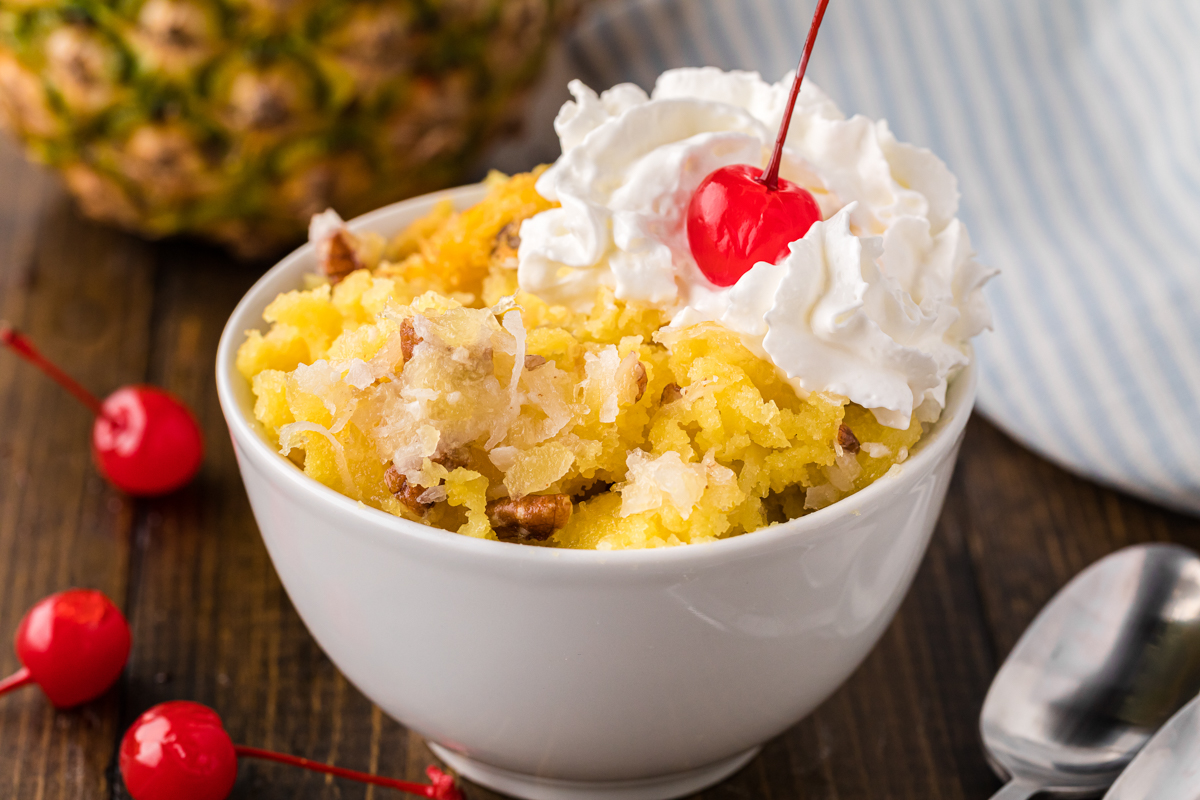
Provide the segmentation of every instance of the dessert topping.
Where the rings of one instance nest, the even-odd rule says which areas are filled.
[[[812,194],[802,187],[778,177],[788,130],[815,41],[829,0],[819,0],[787,102],[770,162],[764,171],[747,164],[732,164],[714,170],[699,185],[689,203],[686,225],[689,244],[700,271],[715,285],[725,287],[733,285],[758,262],[774,264],[787,254],[789,244],[805,235],[813,223],[821,219],[820,209]]]
[[[886,124],[858,116],[847,119],[811,81],[803,82],[781,156],[780,177],[810,192],[821,213],[804,236],[791,240],[778,263],[759,261],[732,286],[717,286],[702,273],[688,239],[686,211],[701,182],[719,167],[766,164],[794,84],[793,76],[769,85],[756,74],[703,68],[670,70],[660,76],[650,96],[634,85],[619,85],[599,95],[577,81],[570,84],[575,100],[564,105],[555,123],[565,152],[536,182],[539,194],[561,205],[528,218],[521,227],[518,280],[522,290],[585,313],[593,307],[599,287],[609,287],[618,299],[655,306],[670,314],[672,330],[712,320],[737,333],[747,348],[773,365],[802,398],[812,391],[838,395],[872,410],[883,425],[907,429],[915,412],[920,421],[933,421],[941,412],[948,379],[969,360],[966,341],[991,323],[981,288],[993,273],[976,262],[966,230],[957,218],[957,182],[943,163],[929,152],[897,141]]]
[[[564,494],[548,495],[529,495],[519,498],[505,498],[488,503],[487,510],[489,520],[501,539],[544,541],[569,523],[572,512],[571,498]]]
[[[67,708],[82,704],[102,695],[119,677],[125,666],[131,647],[131,633],[124,616],[111,600],[98,590],[72,589],[45,598],[32,607],[21,620],[15,639],[15,648],[23,668],[0,683],[0,695],[30,683],[37,683],[56,708]]]
[[[237,775],[237,759],[241,757],[267,760],[372,785],[387,787],[434,800],[463,800],[452,778],[433,766],[426,768],[431,784],[418,784],[345,769],[303,758],[246,746],[234,745],[217,713],[204,705],[187,701],[172,701],[155,706],[140,716],[123,736],[119,751],[119,768],[127,790],[134,800],[225,800],[233,788]]]
[[[190,482],[199,470],[203,459],[203,437],[194,417],[183,403],[163,390],[144,385],[123,387],[101,401],[41,354],[29,339],[6,323],[0,323],[0,342],[40,369],[87,407],[95,416],[92,439],[93,456],[102,474],[117,488],[133,496],[154,496],[169,493]]]
[[[768,185],[771,175],[749,165],[737,164],[718,169],[705,178],[692,196],[687,214],[687,235],[692,254],[700,270],[711,283],[721,287],[732,286],[758,262],[775,263],[787,254],[789,244],[804,235],[813,223],[821,219],[820,209],[812,194],[802,187],[774,175],[775,185]]]

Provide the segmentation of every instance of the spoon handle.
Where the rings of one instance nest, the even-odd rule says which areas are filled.
[[[990,800],[1027,800],[1042,791],[1041,787],[1033,786],[1016,780],[1014,780],[1007,784],[998,792]]]

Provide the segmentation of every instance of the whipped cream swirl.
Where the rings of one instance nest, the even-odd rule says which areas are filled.
[[[660,76],[652,95],[628,83],[598,94],[576,80],[569,85],[575,101],[565,103],[554,123],[564,154],[537,182],[539,193],[562,204],[523,223],[517,273],[522,289],[582,311],[590,306],[600,285],[612,288],[618,298],[657,305],[673,313],[672,328],[716,320],[740,334],[747,347],[774,364],[802,396],[811,391],[833,392],[872,410],[882,424],[907,428],[914,413],[922,421],[935,421],[944,406],[947,380],[970,359],[966,341],[991,324],[981,287],[995,273],[976,262],[966,230],[957,217],[958,183],[943,162],[928,151],[897,141],[885,122],[846,116],[814,84],[804,82],[784,149],[781,176],[811,191],[823,216],[778,264],[758,263],[731,288],[716,287],[703,276],[690,253],[685,228],[688,203],[699,183],[716,168],[742,163],[765,167],[785,107],[792,76],[770,85],[754,73],[704,68],[671,70]]]

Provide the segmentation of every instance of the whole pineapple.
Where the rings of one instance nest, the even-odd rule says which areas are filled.
[[[0,0],[0,121],[24,141],[32,158],[59,169],[86,214],[155,237],[185,231],[224,241],[244,256],[268,253],[301,234],[310,215],[332,205],[346,216],[453,182],[482,144],[516,120],[522,93],[535,76],[551,34],[573,0]]]

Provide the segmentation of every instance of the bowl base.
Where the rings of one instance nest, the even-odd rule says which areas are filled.
[[[498,792],[525,800],[669,800],[697,792],[716,784],[739,770],[759,753],[759,746],[712,764],[683,772],[643,779],[612,781],[576,781],[547,778],[513,772],[479,762],[431,742],[429,748],[452,769],[473,782]]]

